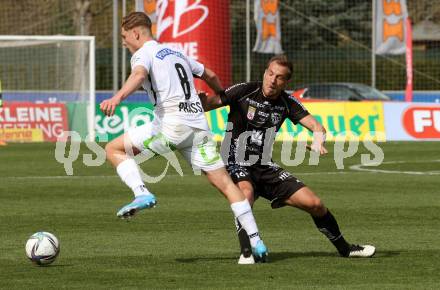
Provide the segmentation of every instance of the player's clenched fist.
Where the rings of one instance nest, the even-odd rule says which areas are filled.
[[[328,153],[327,149],[324,146],[326,139],[326,135],[324,132],[316,131],[318,132],[313,132],[313,141],[310,147],[311,151],[313,151],[319,153],[321,154],[319,155],[323,155]]]
[[[110,116],[114,115],[114,114],[116,107],[117,106],[119,105],[121,101],[119,97],[114,96],[114,97],[105,100],[101,102],[100,107],[101,110],[105,115]]]
[[[310,147],[310,150],[316,152],[321,154],[319,155],[324,155],[328,153],[328,150],[325,148],[323,143],[315,142],[314,141]]]

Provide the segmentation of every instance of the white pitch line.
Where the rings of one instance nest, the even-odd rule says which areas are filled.
[[[329,175],[346,174],[352,174],[357,173],[359,172],[355,172],[339,171],[334,171],[330,172],[309,172],[301,173],[294,172],[293,175]]]
[[[12,176],[0,177],[0,180],[5,180],[12,179],[10,180],[19,179],[64,179],[91,178],[114,178],[118,177],[119,179],[119,176],[115,175],[110,176],[106,175],[92,176],[74,176],[76,175],[70,176],[66,175],[64,176]]]
[[[118,175],[97,175],[81,176],[75,175],[71,176],[65,175],[61,175],[63,176],[8,176],[0,177],[0,180],[5,180],[28,179],[38,179],[42,180],[49,179],[74,179],[95,178],[116,178],[120,179]],[[347,174],[355,174],[360,172],[350,172],[344,171],[340,172],[334,171],[336,172],[303,172],[305,173],[294,172],[293,175],[326,175]],[[180,175],[176,174],[167,174],[166,177],[180,177]],[[183,177],[188,176],[190,175],[188,173],[188,175],[184,175]]]
[[[296,176],[307,175],[313,176],[314,175],[331,175],[348,174],[371,173],[379,173],[398,174],[421,175],[440,175],[440,171],[398,171],[377,169],[367,168],[362,168],[363,164],[357,164],[349,167],[352,171],[343,171],[309,172],[292,172],[292,174]],[[65,175],[59,176],[10,176],[0,177],[0,180],[30,179],[38,179],[42,180],[49,179],[74,179],[97,178],[120,178],[116,175],[97,175],[81,176],[75,175],[71,176]],[[382,162],[381,164],[401,164],[408,163],[408,161],[390,161],[386,162]],[[432,160],[428,161],[411,161],[411,163],[419,163],[440,162],[440,160]],[[180,175],[176,174],[167,174],[166,177],[180,177]],[[190,174],[186,174],[183,176],[187,176]]]
[[[354,165],[350,166],[351,171],[352,170],[364,172],[376,173],[397,174],[418,175],[440,175],[440,171],[408,171],[390,170],[376,169],[366,168],[362,168],[363,164],[356,164],[358,165]],[[383,164],[396,164],[415,163],[425,163],[440,162],[440,160],[434,160],[422,161],[418,160],[420,161],[391,161],[380,163]]]

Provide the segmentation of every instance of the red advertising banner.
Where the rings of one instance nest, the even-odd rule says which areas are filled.
[[[157,38],[162,43],[166,43],[183,50],[185,54],[196,59],[212,70],[218,75],[223,86],[229,86],[231,83],[231,40],[229,22],[229,1],[203,0],[188,0],[170,1],[158,0],[156,4],[157,24]],[[196,87],[200,90],[209,91],[208,87],[200,80],[196,80]]]
[[[416,106],[410,107],[403,113],[402,123],[404,128],[409,135],[417,139],[440,139],[440,107],[436,106]]]
[[[68,114],[65,105],[60,103],[44,104],[13,102],[4,104],[4,106],[0,108],[0,129],[40,129],[43,133],[44,141],[50,141],[55,142],[58,136],[62,135],[63,131],[68,130]]]

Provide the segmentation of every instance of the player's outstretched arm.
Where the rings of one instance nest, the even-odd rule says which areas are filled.
[[[111,98],[105,100],[101,102],[100,107],[101,111],[108,116],[112,116],[114,114],[116,106],[117,106],[132,93],[136,91],[142,84],[146,78],[147,78],[148,74],[145,68],[141,66],[136,66],[120,90]]]
[[[201,77],[216,94],[212,96],[208,95],[204,92],[199,92],[199,97],[202,103],[203,108],[206,112],[223,106],[221,100],[220,95],[224,93],[223,89],[221,85],[218,77],[211,69],[205,68],[203,73]]]
[[[214,95],[212,96],[208,95],[204,92],[199,92],[198,95],[201,101],[202,105],[203,108],[205,112],[215,109],[216,109],[223,106],[221,99],[219,95]]]
[[[313,132],[313,141],[311,146],[311,150],[319,153],[322,155],[328,153],[328,152],[324,145],[326,137],[326,130],[321,123],[316,120],[312,115],[307,115],[298,122],[305,127],[312,132]]]
[[[211,70],[205,67],[204,71],[201,77],[214,92],[218,95],[223,91],[223,87],[222,87],[219,79],[217,75]]]

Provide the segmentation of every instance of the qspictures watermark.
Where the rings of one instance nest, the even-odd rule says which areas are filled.
[[[260,160],[264,164],[272,161],[272,153],[275,137],[274,128],[268,128],[264,134],[267,138],[252,140],[254,132],[250,131],[243,132],[237,139],[233,140],[231,134],[226,133],[219,153],[215,146],[209,146],[202,156],[209,162],[219,155],[226,164],[232,149],[237,163],[247,166],[251,166]],[[90,141],[83,141],[78,133],[74,131],[65,131],[62,138],[56,142],[55,158],[64,168],[67,175],[74,175],[73,163],[81,158],[84,165],[91,167],[102,166],[106,161],[106,152],[101,142],[108,142],[108,135],[98,135],[98,142]],[[345,168],[344,161],[356,155],[361,145],[369,152],[360,154],[360,161],[363,166],[380,166],[384,159],[384,153],[377,140],[384,140],[386,135],[382,132],[370,132],[364,135],[362,141],[354,132],[343,132],[331,137],[336,142],[327,144],[333,146],[332,155],[336,168],[341,170]],[[133,158],[139,165],[159,155],[167,161],[165,167],[159,175],[155,176],[148,175],[139,168],[143,179],[147,183],[156,183],[163,179],[166,175],[170,166],[182,177],[183,171],[179,159],[176,154],[175,146],[171,144],[158,133],[148,143],[148,147],[139,154],[135,154],[128,138],[124,138],[124,144],[126,155],[120,158]],[[318,166],[321,158],[329,158],[313,150],[313,146],[308,145],[309,135],[300,133],[296,140],[288,139],[280,141],[281,145],[280,159],[282,164],[289,167],[302,165],[306,163],[310,166]],[[260,142],[264,144],[261,156],[246,152],[249,142]],[[193,149],[200,145],[200,140],[213,137],[205,131],[203,135],[193,136]],[[80,156],[80,150],[81,142],[85,142],[86,147],[93,153],[86,153]],[[201,174],[201,169],[193,166],[193,172],[196,176]],[[232,129],[234,124],[230,123],[227,128]],[[308,158],[306,152],[310,151]]]

